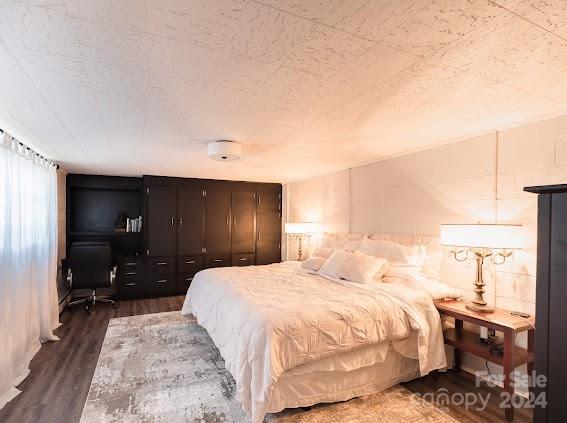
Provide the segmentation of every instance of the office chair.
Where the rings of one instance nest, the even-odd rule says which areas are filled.
[[[70,266],[67,279],[71,290],[78,289],[91,289],[91,295],[69,302],[69,306],[81,303],[84,303],[86,312],[89,313],[90,303],[93,307],[96,302],[102,302],[111,303],[114,307],[115,303],[111,296],[96,296],[96,288],[112,288],[115,279],[116,269],[112,265],[111,246],[105,242],[75,242],[71,244],[70,253]]]

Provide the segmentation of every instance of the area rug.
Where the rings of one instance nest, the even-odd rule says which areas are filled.
[[[229,372],[225,369],[223,360],[206,331],[191,318],[181,316],[178,311],[112,319],[108,327],[81,419],[81,423],[123,423],[138,422],[153,423],[202,422],[206,423],[227,422],[248,422],[235,396],[235,383]],[[456,422],[452,418],[433,406],[419,399],[403,387],[396,386],[380,393],[339,403],[318,405],[308,409],[291,409],[266,416],[265,422],[274,423],[405,422]]]

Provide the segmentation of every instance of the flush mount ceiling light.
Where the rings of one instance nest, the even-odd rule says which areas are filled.
[[[242,152],[242,148],[241,144],[233,141],[225,140],[219,140],[208,144],[208,155],[211,159],[219,161],[234,161],[240,159]]]

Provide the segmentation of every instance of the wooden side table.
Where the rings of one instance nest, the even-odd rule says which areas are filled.
[[[527,364],[527,368],[530,379],[530,389],[531,391],[534,357],[534,332],[535,316],[526,319],[518,316],[511,315],[509,311],[497,309],[492,313],[480,313],[466,309],[466,301],[453,300],[435,303],[440,314],[451,317],[455,319],[455,328],[445,330],[444,335],[445,343],[454,347],[455,353],[455,370],[459,372],[461,364],[461,356],[463,351],[467,352],[504,367],[504,391],[508,393],[510,400],[514,392],[512,374],[515,368],[523,364]],[[503,356],[495,355],[490,353],[491,346],[480,342],[479,334],[463,328],[463,322],[467,322],[494,330],[503,333],[504,339]],[[528,348],[524,349],[515,345],[516,334],[528,331]],[[510,402],[504,412],[507,420],[513,420],[513,408]]]

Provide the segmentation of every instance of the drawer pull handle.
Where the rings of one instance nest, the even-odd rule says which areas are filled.
[[[138,264],[135,262],[128,262],[123,265],[129,266],[133,266]]]
[[[184,279],[187,281],[192,281],[193,279],[193,277],[189,277],[189,278]]]
[[[189,264],[193,264],[197,262],[194,260],[189,260],[191,261],[187,261],[184,263]]]
[[[213,259],[213,262],[221,262],[224,260],[222,259]]]
[[[126,283],[125,286],[134,286],[137,284],[134,282],[129,282],[131,283]]]
[[[249,259],[245,257],[242,258],[239,258],[239,261],[246,261]]]
[[[166,283],[167,281],[167,279],[160,279],[162,280],[157,280],[156,283],[161,283],[159,284],[163,283]]]
[[[157,262],[156,265],[161,266],[169,264],[166,262]]]
[[[136,275],[136,272],[125,272],[125,275]]]

